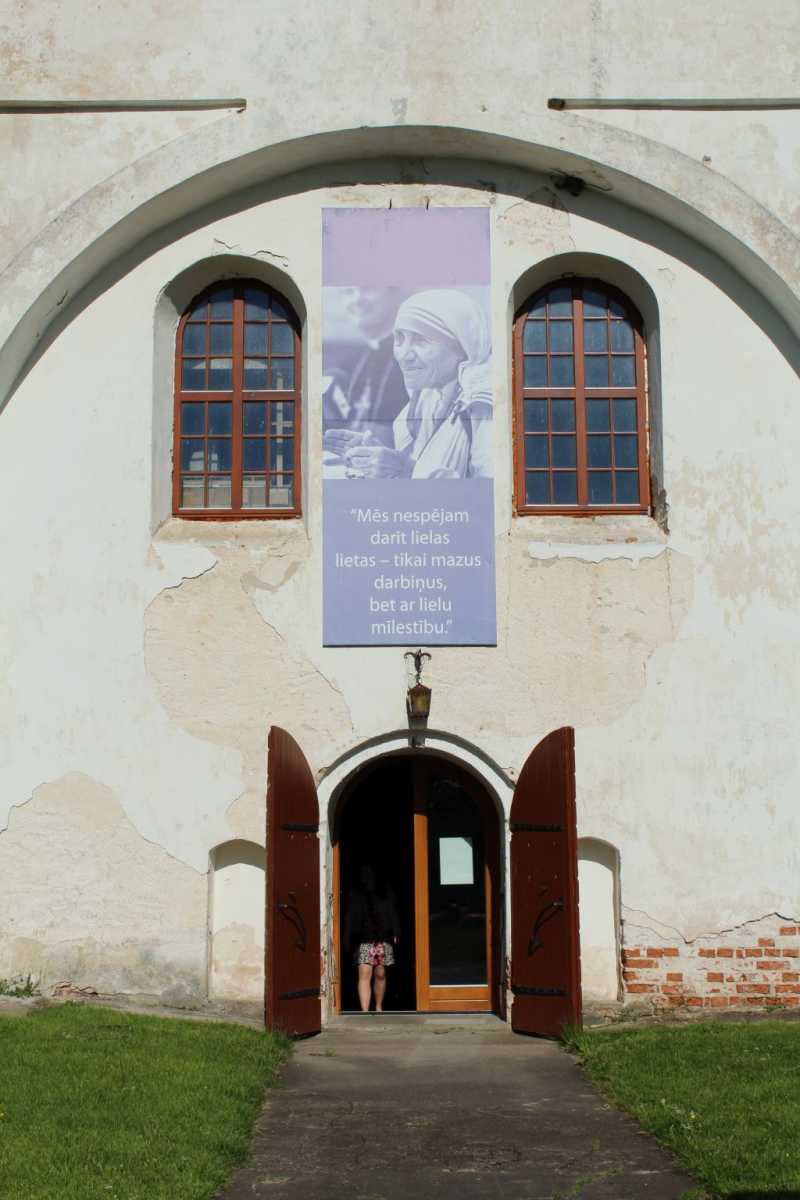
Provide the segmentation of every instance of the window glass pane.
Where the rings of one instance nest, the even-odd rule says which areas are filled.
[[[560,321],[550,323],[549,330],[550,350],[554,352],[571,352],[573,348],[573,326],[572,321]]]
[[[544,472],[527,472],[525,476],[525,503],[529,505],[549,504],[548,483],[548,475]]]
[[[208,481],[208,508],[231,508],[231,482],[230,477],[218,476],[220,477],[210,477]]]
[[[611,440],[609,436],[602,436],[594,435],[587,438],[587,461],[589,467],[611,467]]]
[[[292,359],[273,359],[271,362],[271,382],[270,386],[272,390],[292,390],[294,386],[294,363]]]
[[[617,503],[622,504],[639,504],[638,472],[634,471],[627,472],[615,472],[616,498]]]
[[[535,352],[544,352],[546,349],[546,327],[544,322],[539,320],[527,320],[523,329],[523,351],[528,353]]]
[[[270,443],[270,470],[275,471],[289,471],[293,470],[294,438],[271,438]]]
[[[245,434],[264,434],[266,431],[266,402],[244,402],[243,423],[243,430]]]
[[[244,351],[246,355],[261,355],[266,356],[267,352],[267,325],[262,325],[247,323],[245,324],[244,345]]]
[[[243,508],[266,508],[267,485],[266,476],[243,476],[243,483],[242,504]]]
[[[285,475],[276,475],[271,477],[268,498],[269,507],[293,507],[293,496],[294,488],[293,477]]]
[[[524,387],[528,388],[541,387],[546,386],[546,358],[543,356],[526,356],[524,359]]]
[[[226,358],[209,359],[209,390],[213,391],[230,390],[232,386],[232,377],[231,360]]]
[[[259,438],[249,438],[244,440],[243,455],[243,465],[245,470],[254,471],[262,471],[266,469],[266,444],[264,440]]]
[[[524,427],[526,432],[532,432],[545,431],[547,428],[547,401],[543,399],[524,399]]]
[[[544,317],[546,309],[546,295],[542,295],[534,302],[529,311],[532,316],[537,317]]]
[[[638,456],[637,447],[638,439],[636,435],[615,436],[614,445],[615,466],[623,468],[635,468],[638,464]]]
[[[215,473],[231,470],[231,439],[208,439],[208,471]]]
[[[204,470],[204,443],[203,439],[181,438],[181,471],[201,472]]]
[[[245,303],[245,318],[248,320],[266,320],[269,300],[267,294],[259,290],[248,288],[244,291]]]
[[[571,288],[567,287],[553,288],[548,294],[549,314],[552,317],[571,317],[572,313],[572,295]]]
[[[203,434],[205,430],[205,407],[203,403],[188,403],[184,402],[181,406],[181,431],[184,435],[189,434]]]
[[[525,466],[529,468],[544,468],[548,467],[547,436],[534,436],[528,435],[525,439]]]
[[[205,325],[193,325],[187,324],[184,329],[183,344],[183,353],[191,355],[204,355],[206,351],[206,329]]]
[[[618,431],[635,431],[637,427],[636,412],[636,403],[634,399],[621,398],[612,400],[613,410],[614,428]],[[589,400],[589,404],[598,403]]]
[[[270,405],[270,433],[275,434],[292,434],[294,430],[294,403],[285,401],[273,401]]]
[[[574,385],[573,356],[563,356],[550,358],[551,387],[570,387]]]
[[[273,296],[271,299],[271,311],[273,320],[288,320],[288,312],[278,299]]]
[[[603,317],[606,315],[608,303],[607,296],[602,292],[598,290],[586,288],[583,293],[584,301],[584,314],[587,316]]]
[[[610,299],[609,304],[609,309],[612,315],[618,317],[624,317],[627,315],[623,306],[613,299]]]
[[[576,440],[574,436],[569,436],[565,435],[552,438],[552,459],[554,467],[574,467],[576,464]]]
[[[188,322],[205,322],[207,316],[208,308],[207,301],[204,300],[193,308],[188,318]]]
[[[254,390],[265,389],[267,385],[267,376],[266,361],[258,359],[245,359],[244,364],[243,383],[244,389]]]
[[[187,390],[200,391],[205,390],[205,375],[206,359],[184,359],[182,366],[182,390]]]
[[[633,387],[635,384],[635,377],[634,358],[626,356],[625,357],[615,356],[612,359],[612,383],[614,386],[627,387]]]
[[[553,498],[555,504],[577,504],[577,492],[576,473],[572,471],[559,471],[552,474],[553,485]]]
[[[202,508],[204,505],[204,479],[190,476],[181,478],[181,487],[180,508]]]
[[[589,504],[608,504],[612,503],[611,480],[611,471],[588,471]]]
[[[587,387],[607,387],[609,382],[608,375],[608,360],[605,356],[601,357],[586,356],[585,361],[585,383]]]
[[[596,431],[600,432],[609,430],[609,408],[607,399],[587,399],[586,404],[586,421],[587,429],[592,432]]]
[[[633,329],[629,322],[624,320],[613,320],[611,323],[611,349],[618,352],[633,352],[634,346],[634,338]]]
[[[292,327],[287,324],[273,324],[271,326],[271,353],[274,355],[281,355],[285,354],[290,355],[294,353],[294,333]]]
[[[232,324],[218,324],[210,326],[210,350],[211,354],[215,354],[228,355],[232,354]]]
[[[210,295],[211,317],[212,320],[232,320],[233,312],[233,292],[231,288],[217,289]]]
[[[575,429],[574,401],[570,399],[552,399],[551,404],[551,427],[553,431],[562,432],[569,432]]]
[[[584,347],[587,352],[602,352],[608,350],[608,325],[606,321],[588,320],[584,322]]]
[[[223,402],[217,403],[213,402],[208,405],[209,415],[209,433],[214,434],[230,434],[232,431],[232,405],[228,402]]]

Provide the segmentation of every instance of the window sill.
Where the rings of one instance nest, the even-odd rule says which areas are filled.
[[[528,556],[538,562],[566,558],[592,563],[621,559],[636,567],[641,560],[657,558],[669,548],[667,534],[649,514],[635,513],[626,514],[617,512],[613,514],[540,514],[520,515],[515,518],[515,536],[526,539]]]

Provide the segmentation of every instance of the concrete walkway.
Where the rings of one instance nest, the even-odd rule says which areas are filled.
[[[552,1043],[515,1036],[497,1018],[408,1015],[370,1016],[340,1016],[321,1036],[299,1043],[280,1087],[272,1091],[256,1128],[251,1160],[223,1194],[225,1200],[339,1200],[434,1200],[615,1200],[644,1197],[654,1200],[676,1200],[693,1184],[634,1122],[606,1106],[572,1058]]]

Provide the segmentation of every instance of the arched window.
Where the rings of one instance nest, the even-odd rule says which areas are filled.
[[[517,512],[524,514],[538,512],[592,514],[607,512],[648,512],[650,500],[647,435],[646,379],[643,328],[639,313],[622,293],[596,279],[559,280],[536,293],[517,315],[514,328],[515,467]]]
[[[300,512],[300,324],[288,303],[278,293],[255,281],[237,281],[212,286],[194,299],[180,321],[177,336],[173,474],[173,512],[183,517],[210,519],[294,516]]]

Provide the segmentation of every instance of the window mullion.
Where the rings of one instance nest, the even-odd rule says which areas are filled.
[[[584,508],[588,506],[588,482],[587,463],[585,377],[583,307],[582,289],[578,285],[573,298],[573,312],[575,359],[575,410],[577,449],[577,498],[579,507]]]
[[[238,513],[242,512],[243,487],[242,477],[243,439],[243,410],[242,393],[243,389],[244,289],[243,284],[236,284],[234,291],[232,341],[232,381],[233,385],[232,396],[231,494],[231,510]]]

